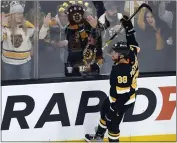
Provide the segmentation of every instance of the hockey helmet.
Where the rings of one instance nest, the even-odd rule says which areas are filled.
[[[122,55],[126,55],[124,56],[128,55],[130,50],[127,44],[127,42],[121,41],[113,45],[112,49],[116,52],[120,53]]]

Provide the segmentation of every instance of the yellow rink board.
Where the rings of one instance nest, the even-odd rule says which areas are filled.
[[[120,142],[176,142],[176,134],[167,134],[165,135],[158,135],[144,136],[140,136],[124,137],[120,137]],[[64,141],[66,142],[86,142],[83,140],[76,140],[74,141]],[[108,140],[109,139],[104,139],[104,142],[107,142]],[[56,142],[51,142],[54,143],[58,143]],[[63,141],[59,141],[62,142],[63,142]]]

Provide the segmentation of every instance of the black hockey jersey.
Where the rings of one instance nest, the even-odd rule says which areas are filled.
[[[139,76],[139,72],[137,54],[137,47],[133,45],[131,45],[130,48],[130,53],[129,57],[130,57],[127,61],[120,63],[116,63],[113,65],[110,77],[110,95],[113,101],[114,101],[121,96],[126,96],[126,97],[122,99],[126,101],[122,101],[126,103],[129,99],[135,98],[135,93],[137,86],[137,77]]]

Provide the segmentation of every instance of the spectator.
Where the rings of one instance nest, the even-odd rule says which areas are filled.
[[[145,11],[147,10],[144,7],[140,12],[139,17],[137,23],[138,21],[138,25],[142,31],[143,30],[146,33],[144,34],[149,36],[150,33],[151,37],[151,38],[155,40],[154,44],[157,46],[152,45],[154,46],[151,46],[156,48],[156,50],[162,50],[160,49],[164,48],[165,40],[168,39],[169,35],[170,35],[170,31],[166,30],[166,32],[164,32],[165,29],[169,29],[167,25],[157,18],[155,18],[153,14],[149,11]]]
[[[140,68],[143,67],[141,72],[145,72],[160,71],[158,70],[163,71],[164,65],[162,64],[167,63],[168,59],[169,56],[166,51],[168,51],[167,45],[166,41],[170,35],[171,34],[168,26],[162,21],[153,15],[150,11],[146,11],[146,10],[144,7],[140,12],[137,23],[141,31],[137,32],[136,36],[142,50],[139,56],[140,60]],[[150,55],[154,57],[153,58],[151,57],[150,56]]]
[[[41,29],[42,25],[43,25],[43,21],[45,14],[45,13],[41,11],[41,8],[38,2],[38,6],[36,10],[34,7],[30,8],[27,8],[30,10],[25,14],[25,18],[32,22],[33,23],[34,23],[36,22],[37,26],[36,24],[37,28],[37,29]],[[37,13],[36,15],[36,11],[37,9]]]
[[[108,1],[104,1],[104,6],[106,10],[103,15],[100,16],[99,21],[99,22],[103,24],[106,22],[104,21],[109,21],[110,25],[110,27],[106,30],[102,32],[102,37],[104,45],[105,43],[108,39],[109,39],[118,31],[121,26],[119,19],[120,12],[119,9],[119,2]],[[111,67],[113,63],[112,59],[110,55],[110,49],[111,45],[117,43],[117,41],[125,41],[125,33],[124,28],[119,35],[114,39],[110,45],[104,49],[103,57],[104,55],[104,63],[102,67],[101,72],[103,74],[110,74],[111,70]],[[121,2],[120,4],[122,4]]]
[[[176,32],[175,26],[176,18],[175,20],[176,16],[176,2],[174,1],[175,2],[166,1],[162,1],[161,3],[160,1],[158,12],[159,17],[162,21],[166,22],[171,31],[171,37],[169,37],[167,41],[168,45],[173,45],[173,42],[174,44],[176,40],[175,37],[174,33]]]
[[[66,63],[67,53],[68,41],[66,40],[65,33],[66,26],[69,24],[68,21],[67,16],[64,12],[60,12],[57,10],[58,11],[57,15],[53,18],[52,18],[50,13],[45,17],[43,22],[44,22],[40,30],[39,35],[39,39],[44,40],[45,40],[45,44],[44,42],[45,47],[49,48],[50,47],[52,48],[50,56],[48,56],[48,61],[50,65],[48,66],[53,66],[49,69],[48,70],[51,75],[55,73],[60,76],[64,76],[64,63]],[[45,60],[46,60],[46,58],[42,59]],[[39,71],[43,71],[45,70],[41,70]],[[45,64],[44,67],[46,67]],[[46,70],[45,71],[46,73]]]
[[[27,79],[31,78],[31,62],[32,44],[30,38],[33,36],[34,32],[34,26],[29,21],[25,20],[23,13],[24,11],[24,6],[19,3],[20,2],[12,1],[11,4],[9,13],[11,14],[7,17],[4,14],[2,17],[2,39],[3,43],[2,48],[2,61],[5,74],[5,79],[7,80],[22,79]]]

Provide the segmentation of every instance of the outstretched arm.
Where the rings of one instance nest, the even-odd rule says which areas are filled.
[[[100,32],[104,30],[105,30],[110,27],[110,23],[107,19],[105,15],[102,16],[104,16],[100,22],[100,18],[99,20],[96,18],[91,17],[93,16],[89,16],[87,17],[87,21],[92,27],[93,28],[97,29],[97,31],[101,31]]]
[[[132,47],[137,55],[137,51],[138,53],[140,49],[139,46],[138,42],[137,42],[134,34],[135,32],[132,22],[130,20],[129,21],[127,16],[123,16],[123,18],[121,20],[122,24],[125,29],[126,33],[127,44],[131,49]]]
[[[146,26],[145,28],[144,16],[146,9],[144,8],[143,7],[140,11],[138,18],[138,21],[137,22],[139,27],[143,30],[145,30]]]

